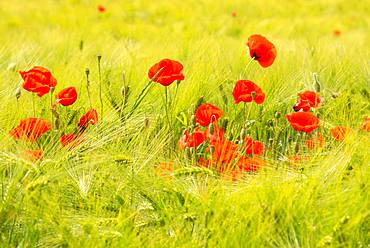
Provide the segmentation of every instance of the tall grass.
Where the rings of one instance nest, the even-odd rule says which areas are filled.
[[[242,247],[366,247],[370,245],[369,154],[370,141],[368,133],[358,130],[365,115],[370,115],[369,18],[367,1],[290,1],[284,4],[278,1],[192,1],[105,1],[107,12],[102,14],[97,11],[98,2],[78,0],[56,1],[51,0],[33,1],[0,1],[0,98],[0,243],[1,247]],[[231,90],[236,80],[241,78],[256,81],[267,94],[263,106],[252,105],[250,118],[256,121],[252,129],[252,136],[268,143],[271,138],[277,143],[264,155],[269,165],[259,173],[246,175],[235,183],[209,170],[196,167],[178,151],[176,143],[186,125],[190,123],[197,101],[201,97],[223,109],[229,124],[227,134],[230,139],[240,134],[243,107],[232,104]],[[38,141],[45,152],[44,160],[35,164],[21,154],[30,144],[13,141],[8,131],[24,118],[33,116],[32,95],[24,90],[18,101],[14,94],[22,81],[17,71],[40,65],[50,68],[58,81],[58,88],[75,85],[79,94],[78,102],[68,108],[59,108],[63,128],[48,133]],[[297,92],[314,88],[313,73],[317,73],[325,102],[318,112],[324,123],[320,128],[327,141],[326,148],[313,151],[301,150],[308,159],[296,164],[289,163],[289,157],[294,154],[295,134],[284,118],[284,114],[292,111]],[[153,86],[142,104],[128,119],[124,117],[147,82],[147,71],[150,66],[166,57],[182,61],[186,78],[179,86],[173,110],[169,113],[173,128],[167,124],[163,102],[163,88],[157,84]],[[84,143],[78,150],[61,149],[58,139],[60,132],[71,132],[82,113],[89,108],[84,69],[89,68],[93,106],[100,111],[99,78],[96,55],[102,54],[101,65],[104,112],[104,119],[85,132]],[[250,34],[262,33],[276,44],[278,55],[274,65],[266,70],[254,62],[244,71],[248,60],[245,43]],[[345,125],[352,127],[352,135],[342,143],[331,138],[330,126]],[[49,99],[36,97],[36,116],[50,119]],[[174,162],[178,169],[172,174],[161,176],[157,169],[160,162]],[[125,86],[130,88],[128,98],[124,100],[121,93],[123,72]],[[336,28],[343,33],[338,37],[332,36]],[[275,112],[281,112],[282,116],[276,121]],[[172,95],[176,89],[172,85],[169,90]]]

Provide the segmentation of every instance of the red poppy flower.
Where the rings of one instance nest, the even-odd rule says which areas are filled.
[[[170,175],[174,172],[175,168],[175,166],[173,162],[161,162],[155,169],[156,173],[160,176],[161,176],[165,177]]]
[[[33,118],[29,118],[21,120],[19,125],[10,131],[10,135],[12,136],[16,139],[23,139],[31,141],[34,141],[40,137],[52,128],[51,124],[46,120],[41,119],[32,117]]]
[[[56,79],[54,78],[49,70],[43,67],[38,66],[34,66],[31,70],[27,71],[20,71],[21,77],[22,77],[24,81],[23,85],[22,85],[25,90],[35,93],[37,93],[37,95],[41,97],[46,94],[50,91],[50,88],[55,87],[57,83]]]
[[[64,106],[68,106],[73,104],[77,99],[77,92],[75,87],[69,87],[60,91],[55,97],[56,97],[56,101],[52,106],[52,108],[55,108],[57,104],[60,104]]]
[[[305,143],[308,149],[312,150],[316,148],[323,147],[324,145],[324,141],[323,137],[321,133],[317,133],[317,135],[306,140]]]
[[[370,130],[370,117],[366,117],[361,127],[362,130],[369,132]]]
[[[60,137],[60,141],[63,147],[74,148],[81,144],[83,140],[82,141],[82,136],[80,134],[76,135],[72,133],[70,134],[65,134]]]
[[[331,129],[331,132],[334,138],[338,141],[342,141],[347,137],[351,130],[349,127],[343,126],[338,126],[336,127]]]
[[[169,59],[164,59],[154,65],[150,68],[148,73],[148,77],[155,82],[162,84],[163,86],[167,86],[177,80],[184,80],[184,76],[182,72],[183,68],[183,66],[180,62]]]
[[[258,104],[262,104],[263,103],[265,99],[265,95],[260,87],[251,81],[247,80],[238,80],[235,85],[234,89],[232,93],[234,99],[234,103],[237,104],[242,101],[245,102],[250,102],[254,101]],[[253,95],[254,93],[254,97],[253,99]]]
[[[198,128],[196,128],[191,134],[186,130],[179,140],[178,144],[181,149],[185,149],[186,147],[190,148],[191,147],[197,147],[206,140],[206,136],[204,131],[202,131]]]
[[[256,34],[249,37],[248,40],[247,46],[249,47],[250,55],[253,58],[258,61],[261,66],[264,67],[268,67],[273,64],[277,54],[276,48],[275,48],[274,44],[269,41],[264,37]]]
[[[313,91],[306,91],[298,94],[299,98],[299,100],[297,104],[293,106],[293,109],[297,112],[301,110],[302,110],[305,112],[309,111],[311,108],[315,108],[319,107],[323,100],[320,96],[319,98],[319,94]]]
[[[98,120],[98,115],[96,110],[95,109],[91,109],[80,118],[79,123],[79,127],[84,128],[85,128],[90,124],[94,125],[97,124]]]
[[[104,13],[106,10],[106,8],[102,5],[100,5],[98,6],[98,10],[100,13]]]
[[[341,35],[341,31],[339,30],[334,30],[333,33],[334,36],[339,37]]]
[[[211,131],[209,127],[206,129],[206,137],[210,144],[213,145],[217,143],[222,142],[224,140],[224,136],[225,134],[223,129],[215,124],[214,124],[213,128],[213,132],[211,134]]]
[[[293,128],[297,131],[299,131],[309,133],[318,128],[319,126],[320,121],[316,116],[309,112],[294,112],[296,113],[288,114],[285,116]]]
[[[225,139],[221,142],[217,143],[213,146],[214,148],[212,155],[212,161],[213,165],[221,171],[223,171],[231,168],[235,159],[239,157],[240,154],[238,150],[238,145],[233,142],[229,141]],[[208,153],[211,149],[207,149]]]
[[[196,121],[198,123],[202,126],[207,126],[212,122],[213,122],[217,121],[220,117],[224,115],[224,113],[222,110],[215,106],[209,103],[203,103],[205,104],[201,104],[197,109],[195,113]]]
[[[265,166],[266,163],[265,160],[255,157],[249,157],[243,156],[245,157],[242,157],[238,160],[237,165],[242,171],[249,172],[253,172],[258,170]]]
[[[44,154],[42,149],[38,149],[40,150],[26,150],[25,153],[25,157],[30,160],[35,162],[43,159]]]
[[[264,145],[262,142],[258,141],[254,141],[252,138],[248,137],[244,139],[244,150],[246,154],[252,154],[259,155],[263,155],[264,151]]]

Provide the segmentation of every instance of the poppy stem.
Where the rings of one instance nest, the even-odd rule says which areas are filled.
[[[52,87],[51,86],[50,97],[50,104],[52,107],[53,103],[53,97],[54,89],[56,88]],[[54,120],[53,111],[51,108],[51,124],[53,128],[54,125]]]
[[[246,74],[247,70],[252,62],[253,61],[255,60],[255,57],[252,57],[248,62],[245,67],[243,71],[242,76],[243,78]]]
[[[297,136],[297,140],[295,148],[295,153],[297,154],[299,152],[300,148],[301,136],[302,136],[301,132],[298,132]]]
[[[90,93],[90,85],[89,76],[90,72],[88,68],[87,67],[85,71],[86,77],[86,85],[88,98],[90,107],[90,109],[92,109],[92,105]]]
[[[102,87],[101,70],[101,60],[102,56],[100,54],[98,55],[97,56],[98,62],[98,66],[99,82],[99,94],[101,109],[101,119],[103,119],[103,106],[102,91]]]
[[[140,93],[134,103],[131,109],[129,115],[128,113],[127,119],[132,116],[132,115],[136,109],[140,104],[147,94],[149,90],[150,86],[151,88],[153,84],[152,83],[157,77],[159,74],[164,68],[164,67],[160,69],[146,85]]]
[[[166,116],[168,124],[172,130],[172,124],[170,120],[169,113],[168,114],[169,110],[169,106],[170,104],[168,100],[169,96],[168,98],[168,91],[167,87],[163,87],[165,88],[165,108]]]

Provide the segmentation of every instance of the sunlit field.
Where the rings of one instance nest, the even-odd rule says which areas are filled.
[[[0,204],[0,247],[370,247],[370,148],[370,5],[368,1],[322,0],[263,1],[165,0],[160,1],[20,0],[0,0]]]

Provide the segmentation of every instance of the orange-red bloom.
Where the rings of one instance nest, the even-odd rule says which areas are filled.
[[[293,128],[297,131],[299,131],[309,133],[318,128],[319,126],[320,121],[316,116],[309,112],[294,112],[296,113],[288,114],[285,116]]]
[[[37,93],[37,95],[41,97],[46,94],[50,91],[50,88],[55,87],[57,83],[56,79],[54,78],[49,70],[43,67],[38,66],[34,66],[31,70],[27,71],[20,71],[20,74],[24,81],[23,85],[22,85],[25,90],[35,93]]]
[[[299,98],[299,100],[297,104],[293,106],[293,108],[296,112],[302,110],[306,112],[310,110],[311,108],[315,108],[319,107],[323,100],[319,95],[319,94],[313,91],[306,91],[298,94]]]
[[[100,5],[98,6],[98,10],[100,13],[104,13],[106,10],[106,8],[102,5]]]
[[[74,148],[81,144],[83,140],[81,135],[80,134],[76,135],[72,133],[70,134],[65,134],[60,137],[60,141],[63,147]]]
[[[362,130],[369,132],[370,130],[370,117],[366,117],[361,127]]]
[[[26,150],[25,153],[25,157],[30,160],[35,162],[43,159],[44,154],[42,149],[37,149],[39,150]]]
[[[342,141],[347,137],[351,130],[349,127],[343,126],[338,126],[336,127],[331,129],[331,132],[334,138],[338,141]]]
[[[258,141],[254,141],[251,137],[246,137],[244,141],[244,150],[246,154],[250,154],[261,155],[264,153],[264,145],[262,142]]]
[[[56,101],[53,105],[52,108],[55,108],[57,104],[60,104],[64,106],[68,106],[73,104],[77,99],[77,92],[75,87],[69,87],[60,91],[55,97],[56,97]]]
[[[266,163],[265,160],[255,157],[249,157],[243,156],[238,160],[237,165],[242,171],[249,172],[257,171],[258,170],[265,166]]]
[[[95,109],[91,109],[80,118],[79,123],[79,127],[84,128],[85,128],[90,124],[94,125],[97,124],[98,120],[98,115],[96,110]]]
[[[235,85],[234,89],[232,93],[234,99],[234,103],[237,104],[242,101],[245,102],[250,102],[254,101],[258,104],[262,104],[263,103],[265,99],[265,95],[260,87],[251,81],[247,80],[238,80]]]
[[[183,66],[180,62],[169,59],[164,59],[154,65],[150,68],[148,73],[148,77],[155,82],[162,84],[163,86],[167,86],[177,80],[184,80],[184,76],[182,72],[183,68]]]
[[[307,147],[307,148],[311,150],[316,148],[323,147],[324,145],[324,140],[322,134],[319,132],[317,135],[306,140],[305,143]]]
[[[250,55],[253,58],[258,61],[261,66],[264,67],[268,67],[273,64],[277,54],[276,48],[275,48],[274,44],[269,41],[264,37],[260,35],[256,34],[249,37],[248,40],[247,46],[249,47]]]
[[[30,141],[34,141],[40,137],[52,128],[51,124],[46,120],[32,117],[33,118],[29,118],[21,120],[19,125],[10,131],[10,135],[14,137],[16,139],[24,139]]]
[[[198,126],[190,135],[187,129],[181,137],[178,143],[179,147],[182,149],[193,147],[197,147],[206,140],[206,137],[205,132],[200,130]]]
[[[216,143],[213,147],[214,147],[214,149],[212,155],[212,162],[216,167],[218,169],[221,171],[227,170],[231,168],[233,164],[231,163],[236,160],[235,159],[239,157],[240,154],[238,150],[238,145],[233,142],[230,141],[225,139],[221,142]]]
[[[339,30],[334,30],[333,33],[334,36],[339,37],[341,35],[341,31]]]
[[[202,126],[207,126],[212,122],[213,122],[217,121],[220,117],[224,115],[224,113],[222,110],[215,106],[209,103],[203,103],[205,104],[201,104],[197,109],[195,113],[196,121],[198,123]]]

